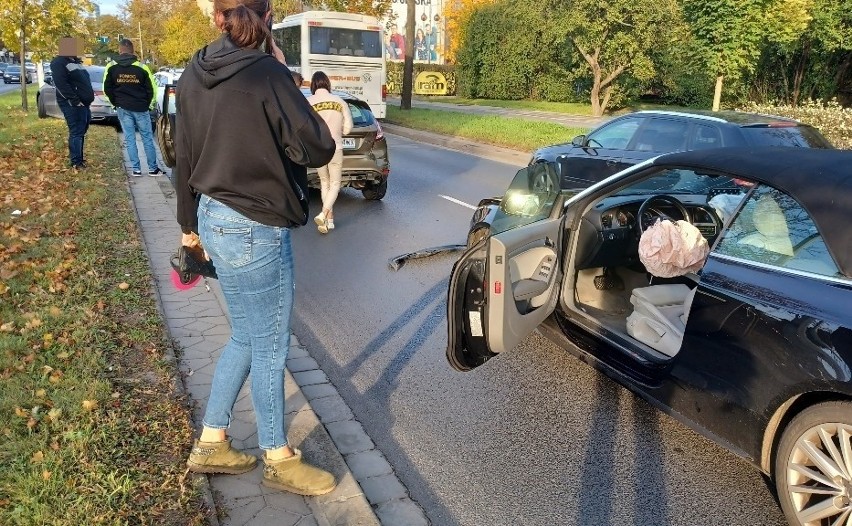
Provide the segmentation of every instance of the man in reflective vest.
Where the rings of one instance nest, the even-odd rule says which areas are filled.
[[[125,144],[132,167],[133,176],[142,176],[141,166],[136,143],[136,131],[140,134],[145,152],[149,175],[157,176],[163,173],[158,167],[151,120],[149,111],[156,106],[156,85],[153,75],[147,67],[139,62],[134,52],[133,43],[125,38],[119,45],[120,56],[105,69],[103,84],[105,93],[112,105],[117,108],[118,117],[124,133]]]

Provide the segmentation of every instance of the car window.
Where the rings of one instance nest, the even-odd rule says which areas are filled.
[[[353,121],[353,126],[366,126],[372,124],[374,120],[372,113],[367,109],[360,106],[351,101],[347,101]]]
[[[749,143],[755,146],[772,146],[795,147],[818,148],[831,148],[831,144],[814,129],[808,126],[786,126],[774,127],[770,126],[768,127],[745,127],[741,128]]]
[[[611,195],[621,196],[642,194],[703,195],[714,195],[718,193],[738,193],[742,187],[738,185],[735,179],[729,176],[716,174],[699,172],[688,168],[660,168],[649,176],[626,186]]]
[[[560,172],[559,165],[555,163],[536,163],[518,171],[503,197],[491,225],[491,232],[495,234],[536,222],[549,217],[560,193]]]
[[[695,125],[693,129],[691,148],[693,150],[697,150],[717,148],[722,146],[721,134],[718,128],[712,126],[700,125]]]
[[[669,119],[649,118],[637,133],[631,148],[632,150],[667,153],[671,152],[684,151],[686,147],[687,134],[689,126],[689,122]]]
[[[625,149],[630,142],[641,122],[638,118],[627,118],[625,119],[611,123],[589,134],[587,143],[590,147],[609,149]]]
[[[840,273],[815,225],[806,210],[787,194],[766,185],[759,185],[748,198],[715,249],[718,253],[760,263],[832,277],[841,277]]]

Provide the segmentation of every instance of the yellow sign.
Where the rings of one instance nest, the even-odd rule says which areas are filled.
[[[439,72],[425,71],[421,71],[417,76],[414,83],[414,93],[421,95],[447,95],[448,91],[447,86],[447,82],[443,74]]]

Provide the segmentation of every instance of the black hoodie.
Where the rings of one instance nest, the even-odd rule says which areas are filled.
[[[177,217],[184,233],[197,232],[197,194],[208,195],[253,220],[269,226],[290,227],[306,224],[308,217],[307,177],[304,166],[317,167],[326,165],[335,154],[335,142],[322,118],[313,110],[294,83],[287,67],[259,49],[240,49],[225,35],[198,51],[178,82],[175,143],[178,200]]]

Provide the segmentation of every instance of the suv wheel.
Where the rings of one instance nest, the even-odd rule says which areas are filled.
[[[385,196],[387,188],[387,179],[385,178],[379,183],[369,183],[362,189],[362,193],[365,199],[370,200],[381,200]]]

